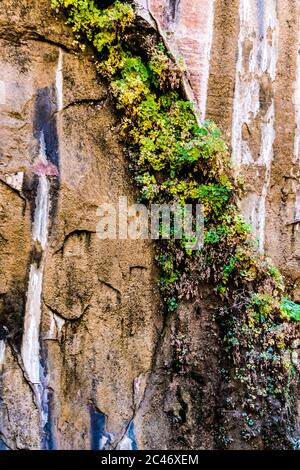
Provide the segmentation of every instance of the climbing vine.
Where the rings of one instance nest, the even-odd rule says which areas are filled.
[[[75,40],[81,49],[87,41],[96,51],[96,66],[99,74],[107,80],[122,121],[122,135],[128,151],[129,166],[140,192],[140,201],[147,203],[202,204],[204,213],[204,247],[199,251],[186,250],[185,240],[161,240],[157,247],[157,261],[161,270],[161,292],[168,312],[175,311],[180,298],[196,298],[200,284],[206,282],[213,286],[222,306],[219,315],[225,347],[232,362],[231,375],[243,385],[243,407],[245,414],[245,440],[260,434],[265,437],[271,429],[278,428],[279,439],[284,428],[285,435],[291,432],[292,420],[290,408],[293,404],[293,391],[298,379],[297,363],[293,358],[292,348],[297,335],[300,307],[286,298],[283,278],[268,259],[259,253],[257,243],[238,208],[237,201],[242,191],[242,184],[236,177],[232,168],[229,150],[217,126],[208,120],[198,125],[192,103],[185,99],[183,83],[184,67],[170,55],[157,32],[140,24],[131,5],[117,0],[106,8],[101,8],[101,2],[90,0],[52,0],[52,6],[58,13],[61,8],[73,30]]]

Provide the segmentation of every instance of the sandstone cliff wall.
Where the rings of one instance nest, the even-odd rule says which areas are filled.
[[[162,318],[153,248],[147,242],[101,241],[95,235],[98,205],[125,195],[133,201],[135,196],[119,137],[119,122],[105,84],[96,75],[91,51],[76,54],[70,29],[50,9],[48,0],[3,0],[0,5],[0,242],[1,264],[0,293],[0,449],[94,449],[114,447],[123,448],[214,448],[220,445],[215,439],[215,425],[218,421],[222,396],[220,367],[222,356],[214,314],[215,300],[206,285],[201,288],[197,304],[182,304],[177,313],[167,319]],[[233,150],[233,158],[246,183],[246,195],[241,204],[246,217],[253,225],[260,240],[260,245],[291,278],[295,299],[300,301],[299,231],[300,86],[299,30],[300,2],[295,0],[149,0],[143,4],[158,22],[174,51],[185,58],[190,81],[201,116],[215,119]],[[238,437],[232,447],[252,447]]]
[[[127,195],[129,199],[136,200],[127,172],[122,148],[118,140],[118,124],[105,85],[99,81],[89,55],[75,55],[72,51],[72,37],[62,21],[57,21],[49,7],[50,1],[1,1],[0,12],[1,70],[0,138],[1,172],[1,311],[0,316],[1,332],[1,441],[7,448],[98,448],[111,440],[116,446],[125,434],[134,413],[135,402],[143,391],[144,377],[150,369],[161,321],[155,282],[153,250],[147,242],[100,242],[95,235],[98,205],[103,202],[117,202],[119,195]],[[134,380],[139,382],[139,390],[134,390]],[[39,306],[39,288],[42,292]]]

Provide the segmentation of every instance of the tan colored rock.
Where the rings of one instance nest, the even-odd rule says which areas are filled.
[[[204,118],[206,110],[207,90],[209,74],[209,65],[213,34],[213,19],[214,1],[210,0],[199,0],[196,2],[193,0],[149,0],[148,5],[151,13],[165,33],[169,45],[179,60],[183,57],[190,83],[194,93],[201,117]]]
[[[153,245],[145,241],[103,241],[96,236],[97,208],[103,202],[118,202],[118,196],[127,196],[130,203],[136,198],[119,135],[119,122],[106,86],[97,77],[91,52],[76,54],[73,38],[62,17],[50,10],[50,0],[3,0],[0,5],[0,244],[1,265],[0,296],[0,446],[15,449],[57,448],[62,449],[119,448],[124,445],[126,430],[133,417],[137,446],[146,449],[214,449],[221,445],[213,424],[219,421],[224,397],[234,401],[236,392],[223,385],[220,367],[222,356],[219,331],[214,318],[216,299],[207,285],[201,287],[197,304],[186,302],[169,318],[163,318],[158,291]],[[245,178],[246,192],[240,206],[261,239],[261,246],[295,283],[295,300],[299,300],[299,234],[300,202],[298,153],[300,120],[299,76],[299,3],[295,0],[231,0],[149,0],[141,1],[150,22],[155,18],[174,54],[185,57],[188,77],[201,112],[218,123],[232,147],[237,169]],[[40,332],[40,383],[30,384],[21,349],[30,265],[44,262]],[[38,240],[32,240],[32,222],[35,216],[37,187],[42,172],[47,174],[51,203],[45,250]],[[232,448],[264,448],[260,439],[251,444],[241,439],[239,410],[228,412],[228,431],[234,441]],[[47,152],[53,160],[40,163],[42,125],[48,128]]]
[[[1,79],[5,89],[0,107],[2,132],[0,144],[1,162],[1,217],[0,221],[1,259],[1,347],[5,344],[1,377],[3,405],[1,427],[4,444],[11,448],[32,448],[90,449],[102,438],[93,427],[93,415],[107,417],[106,431],[110,434],[113,447],[121,439],[134,413],[134,380],[140,376],[146,376],[151,367],[153,353],[161,327],[159,300],[155,279],[153,248],[148,242],[101,241],[96,235],[97,207],[103,202],[117,203],[119,196],[127,196],[132,203],[135,199],[119,138],[118,123],[105,85],[99,82],[90,54],[76,55],[67,51],[72,37],[49,9],[49,2],[20,2],[6,1],[0,15],[1,57]],[[59,159],[51,170],[54,176],[49,176],[51,201],[48,242],[43,279],[40,355],[40,385],[29,384],[20,353],[20,344],[23,328],[29,266],[33,257],[41,256],[38,243],[31,240],[31,221],[34,216],[37,181],[36,171],[39,152],[39,131],[48,103],[55,114],[52,155],[58,143]],[[57,86],[63,86],[62,109],[55,112],[55,102],[58,98]],[[59,168],[60,178],[55,178],[54,168]],[[10,343],[14,349],[14,357],[10,352]]]
[[[180,306],[177,313],[169,318],[159,342],[155,357],[154,367],[149,379],[149,385],[135,417],[136,431],[141,448],[148,449],[213,449],[217,447],[213,425],[215,421],[219,401],[220,377],[219,371],[221,355],[218,327],[215,322],[216,299],[208,286],[202,284],[197,302],[193,304],[186,302]]]
[[[1,397],[0,414],[1,429],[0,438],[9,449],[16,450],[28,449],[35,450],[40,450],[40,418],[32,387],[24,376],[21,365],[16,353],[12,351],[11,347],[7,344],[5,352],[5,363],[2,369],[1,377],[0,390]]]

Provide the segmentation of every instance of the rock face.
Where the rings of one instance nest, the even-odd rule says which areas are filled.
[[[0,449],[63,449],[142,448],[213,449],[220,445],[215,439],[214,426],[218,419],[221,377],[220,368],[221,352],[214,315],[216,301],[207,285],[201,288],[197,304],[183,303],[176,314],[164,320],[157,290],[154,251],[150,243],[144,241],[100,240],[96,235],[99,204],[110,202],[117,204],[120,196],[136,200],[119,137],[119,122],[106,86],[96,75],[91,52],[75,53],[72,36],[61,17],[57,19],[49,6],[49,0],[2,0],[0,7],[0,194],[0,242],[1,264],[0,295]],[[300,4],[295,0],[214,0],[149,0],[143,3],[149,16],[155,18],[174,51],[185,58],[191,86],[201,113],[219,124],[233,148],[233,157],[246,182],[247,192],[241,208],[257,230],[261,246],[291,278],[295,299],[300,300],[299,232],[300,206],[299,170],[300,147],[300,82],[299,33]],[[252,447],[236,439],[235,447]]]
[[[1,52],[1,182],[1,332],[1,441],[9,448],[30,448],[91,449],[111,444],[115,446],[124,436],[135,411],[135,401],[141,396],[161,326],[159,299],[156,291],[153,250],[149,243],[141,241],[133,242],[101,241],[96,237],[97,207],[104,202],[118,202],[119,195],[135,199],[127,171],[122,148],[118,141],[118,123],[105,85],[98,80],[89,55],[73,55],[69,31],[50,11],[48,1],[1,2],[0,18]],[[135,445],[132,430],[129,445]],[[139,389],[134,389],[135,381],[139,383]]]

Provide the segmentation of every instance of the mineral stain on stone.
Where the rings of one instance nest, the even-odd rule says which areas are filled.
[[[46,418],[43,430],[44,433],[42,447],[47,450],[56,450],[56,444],[53,431],[53,417],[52,419],[54,396],[53,391],[48,388],[44,390],[44,394],[43,398],[45,415]]]
[[[7,336],[18,351],[20,350],[23,327],[23,320],[25,304],[25,292],[27,279],[27,275],[25,279],[21,281],[15,280],[10,289],[3,297],[0,307],[0,340],[4,341]]]
[[[59,140],[57,128],[57,124],[58,112],[60,109],[62,98],[59,93],[57,84],[56,82],[48,87],[38,89],[36,93],[35,112],[33,126],[34,130],[33,134],[39,145],[38,156],[31,167],[31,173],[39,177],[43,176],[52,178],[49,181],[50,185],[49,189],[51,202],[49,209],[49,216],[52,221],[54,219],[57,211],[57,202],[59,190]],[[61,57],[59,60],[59,70],[56,74],[56,80],[59,78],[61,82]],[[32,209],[32,217],[34,212]]]
[[[59,145],[57,127],[57,123],[56,112],[58,108],[56,86],[52,84],[51,86],[43,88],[37,90],[35,108],[34,131],[34,135],[37,140],[40,141],[41,132],[44,136],[45,146],[45,150],[47,161],[59,168]]]
[[[169,0],[169,17],[172,22],[175,22],[177,16],[180,0]]]
[[[258,23],[258,28],[259,38],[262,39],[263,35],[264,37],[265,29],[265,0],[256,0],[257,15]]]
[[[6,445],[2,439],[0,437],[0,451],[3,451],[10,450]]]
[[[91,450],[102,450],[107,449],[111,441],[111,437],[110,433],[106,432],[106,428],[107,418],[105,414],[104,414],[93,405],[91,405],[90,410],[91,437]]]
[[[57,127],[57,114],[62,109],[63,97],[62,54],[60,50],[59,53],[55,83],[48,87],[38,89],[36,95],[34,125],[34,136],[38,143],[38,156],[31,170],[37,182],[35,193],[32,228],[32,253],[38,253],[38,257],[33,257],[30,267],[25,312],[21,353],[24,365],[29,381],[33,384],[40,414],[41,436],[41,447],[50,449],[54,447],[51,429],[51,402],[47,382],[46,368],[42,360],[43,352],[40,343],[40,325],[42,313],[42,297],[44,276],[45,252],[48,242],[51,215],[50,210],[51,204],[55,210],[59,187],[55,181],[51,181],[49,177],[56,177],[60,174],[58,170],[59,162],[59,147]],[[32,194],[29,199],[33,200]]]
[[[126,433],[121,441],[118,446],[118,450],[138,450],[138,449],[135,432],[134,422],[135,421],[131,420],[128,426]]]

